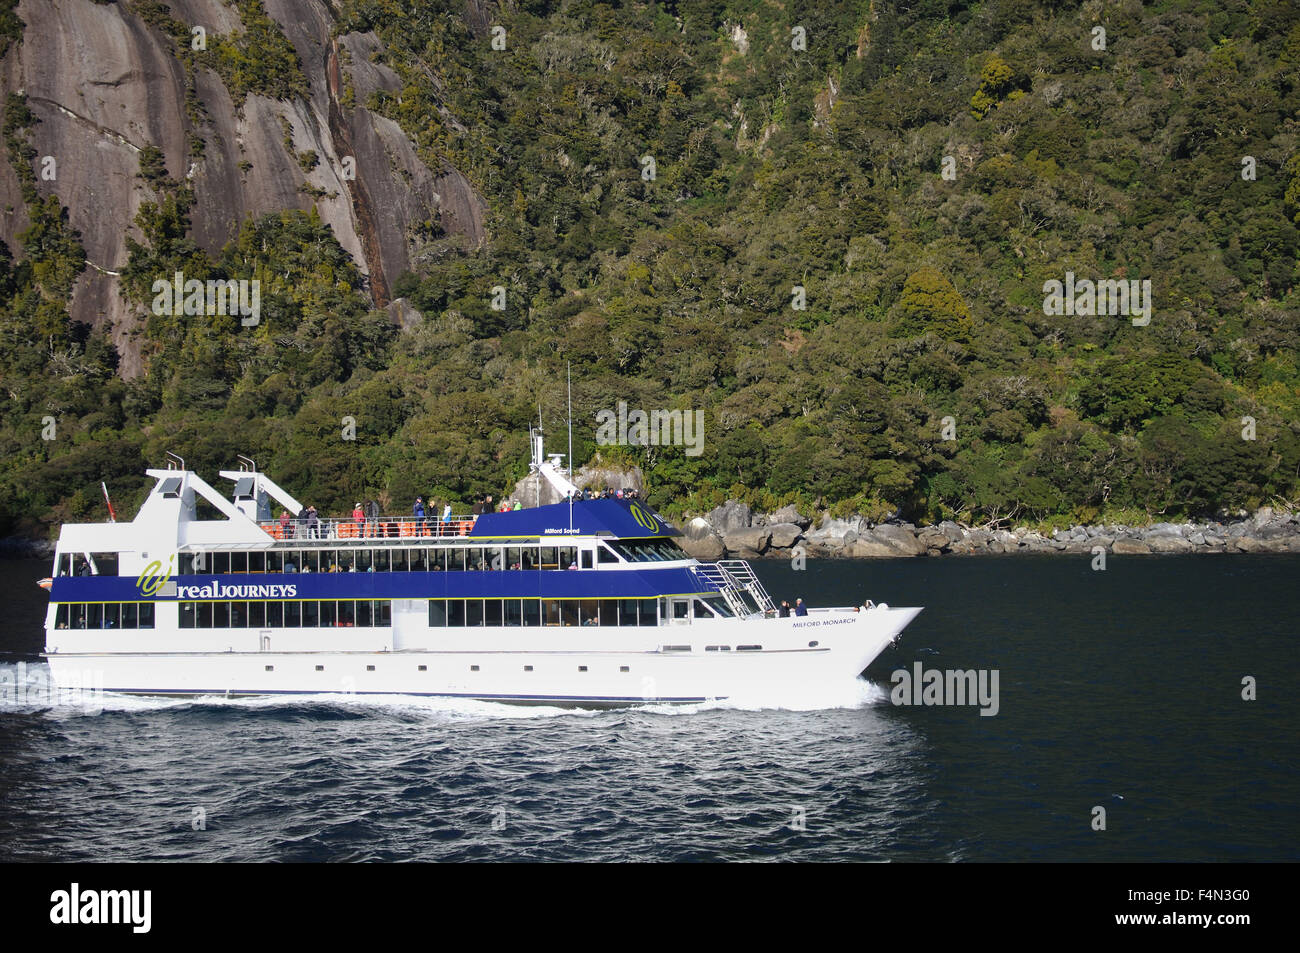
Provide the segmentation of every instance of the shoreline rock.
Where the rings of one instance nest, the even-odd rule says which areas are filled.
[[[905,522],[871,523],[859,516],[840,519],[824,515],[816,522],[789,505],[772,514],[756,514],[744,503],[729,501],[704,516],[693,518],[684,528],[683,548],[698,559],[741,558],[791,558],[800,547],[807,556],[826,558],[899,558],[1023,554],[1093,555],[1099,550],[1116,556],[1209,553],[1300,553],[1300,513],[1283,512],[1267,507],[1232,522],[1158,522],[1142,528],[1109,524],[1055,529],[1049,537],[1023,526],[1009,530],[966,527],[950,520],[921,527]]]

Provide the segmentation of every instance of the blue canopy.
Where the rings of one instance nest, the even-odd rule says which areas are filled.
[[[584,536],[588,537],[639,538],[680,536],[680,532],[656,514],[647,504],[639,500],[603,499],[560,503],[551,505],[501,513],[485,513],[478,519],[468,536],[474,539]]]

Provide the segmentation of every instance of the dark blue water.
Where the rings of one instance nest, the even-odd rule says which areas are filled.
[[[0,710],[0,860],[985,860],[1188,861],[1300,859],[1300,721],[1295,670],[1299,558],[1279,556],[1117,557],[1100,573],[1085,556],[810,563],[801,574],[780,563],[757,564],[774,597],[845,605],[866,598],[928,608],[861,683],[790,711],[775,700],[673,709],[579,712],[473,703],[249,700],[202,703],[126,699],[95,708],[8,701]],[[896,707],[889,702],[890,672],[918,661],[935,668],[998,670],[999,714],[982,718],[974,707]],[[10,598],[0,648],[13,654],[38,651],[43,594],[32,581],[49,570],[42,562],[0,562],[0,583]],[[1257,679],[1258,701],[1241,699],[1244,676]],[[1106,809],[1106,830],[1092,830],[1095,807]]]

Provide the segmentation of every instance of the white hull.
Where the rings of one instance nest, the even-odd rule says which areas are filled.
[[[252,695],[307,694],[445,696],[528,703],[611,705],[695,702],[776,690],[806,692],[851,679],[867,667],[921,609],[877,606],[859,612],[853,609],[814,610],[808,617],[696,621],[692,624],[642,627],[526,628],[491,627],[402,629],[394,644],[393,628],[327,630],[334,645],[322,645],[321,630],[223,630],[209,638],[197,630],[159,630],[130,633],[136,645],[117,644],[118,652],[95,651],[103,633],[61,633],[59,650],[47,654],[52,677],[58,686],[138,694],[181,695]],[[188,652],[167,651],[179,643],[201,650]]]

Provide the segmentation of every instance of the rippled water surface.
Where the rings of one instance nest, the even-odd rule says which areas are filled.
[[[9,690],[0,706],[0,860],[1300,860],[1300,750],[1295,673],[1300,561],[1290,556],[1117,558],[1095,573],[1086,557],[811,562],[801,574],[780,563],[757,564],[775,597],[848,605],[865,597],[928,608],[860,681],[832,687],[816,698],[755,698],[710,705],[592,712],[453,701],[312,698],[261,700],[60,699]],[[0,678],[38,683],[43,562],[0,562],[0,578],[10,609],[0,631]],[[974,707],[906,707],[890,704],[890,672],[918,661],[928,668],[997,670],[1000,711],[983,718]],[[1258,700],[1241,699],[1245,676],[1257,679]],[[1091,829],[1096,807],[1106,809],[1106,830]]]

